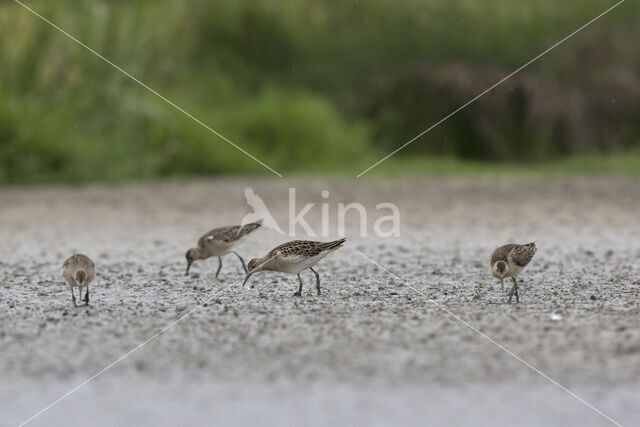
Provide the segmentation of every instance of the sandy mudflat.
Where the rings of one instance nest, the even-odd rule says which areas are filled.
[[[623,425],[640,425],[640,180],[629,178],[449,178],[378,180],[236,179],[108,186],[0,188],[0,426],[18,424],[191,310],[192,314],[36,419],[33,425],[207,425],[217,422],[232,425],[447,425],[607,425],[608,421],[452,317],[451,313],[480,330]],[[337,203],[359,202],[367,206],[369,232],[377,216],[376,203],[393,202],[401,209],[400,238],[361,237],[355,212],[346,219],[348,246],[317,264],[323,281],[323,296],[315,296],[311,273],[302,273],[307,285],[301,298],[291,297],[298,284],[295,276],[266,273],[252,279],[255,289],[241,288],[242,271],[234,256],[225,257],[220,281],[215,281],[216,259],[194,264],[191,277],[184,277],[184,254],[202,233],[216,226],[237,223],[248,210],[241,190],[251,184],[283,228],[287,229],[288,187],[297,187],[297,211],[307,202],[316,202],[306,218],[314,230],[321,231],[321,203],[329,204],[331,237],[337,237]],[[488,275],[486,262],[492,249],[502,242],[537,240],[538,253],[523,275],[522,305],[508,305],[497,280]],[[93,258],[98,270],[90,308],[72,308],[68,289],[59,276],[63,259],[79,250]],[[259,230],[237,250],[248,259],[262,254],[286,238],[270,230]],[[359,251],[394,272],[400,281],[364,259]]]

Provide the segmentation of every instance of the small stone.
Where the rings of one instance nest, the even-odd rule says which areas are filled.
[[[549,316],[552,321],[559,321],[563,319],[563,316],[559,314],[555,313],[551,313],[550,316]]]

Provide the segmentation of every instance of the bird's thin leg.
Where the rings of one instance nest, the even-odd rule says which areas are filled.
[[[248,272],[248,271],[245,263],[243,259],[237,252],[233,251],[234,254],[238,257],[242,264],[243,269],[246,275]]]
[[[311,267],[310,266],[310,270],[315,274],[316,278],[316,283],[317,295],[320,296],[320,277],[318,273]]]
[[[218,276],[221,270],[222,266],[222,257],[220,256],[218,256],[219,261],[219,265],[217,270],[216,273],[215,278],[218,279]]]
[[[70,285],[70,289],[72,294],[72,301],[74,306],[77,306],[75,296],[73,289],[73,286]]]
[[[514,290],[516,299],[516,303],[519,303],[519,297],[518,292],[517,279],[514,277],[512,277],[512,278],[514,285]]]
[[[504,291],[504,278],[501,278],[501,290]]]
[[[514,295],[514,289],[515,291],[514,287],[512,287],[509,292],[508,297],[509,295],[508,301],[509,305],[511,303],[513,295]]]
[[[89,303],[89,288],[87,284],[86,288],[86,292],[84,300],[86,306],[87,305],[88,307]]]
[[[300,274],[299,273],[297,274],[299,281],[299,288],[297,292],[293,294],[295,295],[293,296],[301,296],[301,295],[303,284]]]
[[[519,299],[517,291],[517,282],[513,276],[512,279],[512,280],[514,284],[509,293],[509,296],[508,303],[511,303],[512,298],[515,293],[516,296],[516,302],[519,303]]]

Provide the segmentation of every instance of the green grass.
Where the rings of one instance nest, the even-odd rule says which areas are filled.
[[[538,0],[526,3],[509,1],[375,0],[363,2],[286,0],[258,3],[246,0],[133,2],[118,0],[60,1],[32,0],[30,6],[278,171],[287,174],[322,173],[355,175],[613,3],[608,0]],[[111,181],[228,174],[270,174],[264,168],[13,2],[2,2],[0,12],[0,184],[54,182]],[[480,173],[532,171],[607,172],[636,173],[640,106],[639,52],[634,42],[640,34],[639,5],[628,2],[527,70],[523,74],[455,116],[372,172],[378,174],[471,172]],[[599,154],[558,161],[585,151]]]
[[[582,155],[560,160],[530,164],[521,164],[512,162],[494,163],[461,160],[456,158],[438,157],[391,158],[372,169],[362,177],[373,176],[397,176],[422,174],[427,175],[433,174],[444,175],[451,174],[490,175],[563,175],[586,174],[594,175],[598,174],[615,175],[640,176],[640,151],[636,150],[631,152],[602,154]],[[368,168],[371,164],[362,167],[357,173],[358,174]]]

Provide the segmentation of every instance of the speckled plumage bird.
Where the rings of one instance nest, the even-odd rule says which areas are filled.
[[[222,256],[232,252],[238,257],[242,264],[243,269],[247,274],[247,269],[243,258],[232,249],[250,234],[261,226],[262,220],[252,223],[244,225],[226,226],[214,229],[202,236],[197,242],[197,246],[188,250],[186,254],[187,266],[186,275],[188,275],[191,264],[195,261],[206,259],[213,256],[217,256],[219,260],[219,264],[215,277],[218,278],[222,265]]]
[[[275,248],[262,258],[256,258],[251,260],[248,265],[249,272],[243,284],[244,285],[254,273],[265,270],[297,274],[299,281],[299,289],[293,296],[301,296],[303,284],[302,280],[300,276],[300,272],[306,269],[310,269],[316,276],[316,286],[317,294],[320,295],[320,276],[312,267],[319,261],[326,256],[337,249],[341,248],[346,239],[343,238],[335,241],[327,242],[322,242],[298,240],[287,242]]]
[[[534,242],[522,245],[520,244],[510,244],[504,245],[496,249],[492,254],[490,260],[490,270],[493,276],[501,279],[502,290],[504,290],[504,277],[511,277],[513,282],[513,286],[509,293],[508,303],[510,303],[514,294],[516,298],[516,302],[519,303],[519,299],[517,283],[517,277],[520,273],[529,263],[535,254],[537,249]]]
[[[82,298],[82,288],[86,286],[86,293],[84,299],[85,305],[89,304],[89,285],[95,277],[95,265],[91,259],[84,255],[80,254],[75,254],[66,260],[63,265],[63,276],[71,287],[72,299],[74,306],[77,306],[73,288],[75,287],[79,287],[79,298]]]

